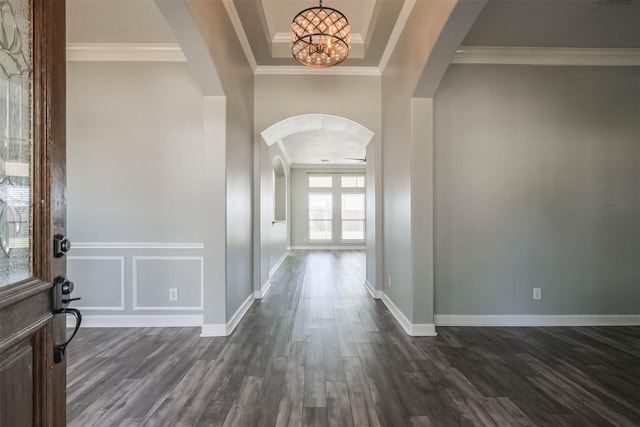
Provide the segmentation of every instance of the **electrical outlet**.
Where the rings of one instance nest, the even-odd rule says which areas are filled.
[[[178,289],[176,288],[170,288],[169,291],[169,301],[178,301]]]
[[[388,276],[388,287],[390,288],[392,287],[392,283],[391,276]]]
[[[540,300],[541,298],[541,288],[533,288],[533,299],[536,300]]]

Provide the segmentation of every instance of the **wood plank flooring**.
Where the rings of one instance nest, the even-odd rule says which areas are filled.
[[[256,301],[231,337],[199,338],[199,328],[82,329],[68,350],[68,423],[72,426],[532,426],[640,426],[640,327],[584,328],[438,328],[439,337],[408,337],[381,302],[371,299],[363,286],[365,261],[363,251],[316,252],[298,251],[287,259],[274,278],[272,289],[262,301]]]

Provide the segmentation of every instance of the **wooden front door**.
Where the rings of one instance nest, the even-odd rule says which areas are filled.
[[[65,426],[65,403],[66,367],[63,356],[58,364],[54,361],[57,345],[65,341],[66,314],[55,314],[52,287],[55,278],[65,276],[66,256],[53,257],[54,235],[64,235],[66,226],[65,157],[65,23],[64,0],[0,0],[0,427]]]

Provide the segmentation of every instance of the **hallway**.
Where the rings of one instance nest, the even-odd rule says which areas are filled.
[[[637,375],[640,368],[640,328],[438,328],[438,338],[413,338],[406,335],[383,304],[371,298],[364,287],[365,253],[361,251],[293,251],[272,280],[272,289],[262,301],[256,301],[231,337],[200,338],[198,328],[82,329],[68,350],[68,423],[72,426],[197,426],[308,426],[328,426],[587,425],[632,425],[640,419],[640,386]]]

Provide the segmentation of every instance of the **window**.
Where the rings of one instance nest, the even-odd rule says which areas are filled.
[[[309,176],[308,179],[310,188],[330,188],[334,185],[333,184],[332,176]]]
[[[365,195],[361,193],[351,194],[353,193],[342,193],[342,212],[341,216],[342,224],[342,240],[365,240]]]
[[[365,176],[349,175],[351,176],[341,176],[341,187],[346,188],[365,188]]]
[[[332,240],[332,224],[333,212],[332,193],[311,193],[309,196],[309,240]]]

